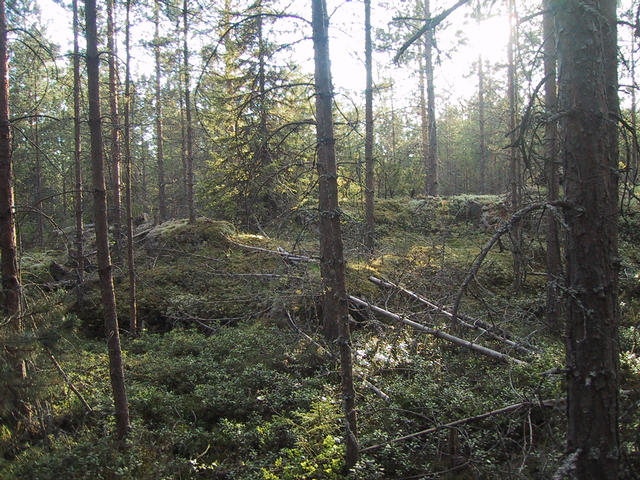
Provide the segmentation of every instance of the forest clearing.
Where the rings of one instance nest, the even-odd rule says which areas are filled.
[[[5,479],[443,479],[631,479],[640,477],[640,220],[636,66],[640,41],[640,6],[634,0],[542,0],[528,4],[474,0],[357,1],[209,0],[0,0],[0,252],[2,277],[0,335],[0,478]]]

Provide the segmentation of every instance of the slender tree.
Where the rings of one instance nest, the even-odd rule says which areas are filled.
[[[358,458],[355,400],[352,371],[352,362],[348,316],[348,307],[345,280],[345,268],[338,199],[334,133],[332,111],[333,92],[331,77],[329,54],[328,17],[325,0],[312,0],[312,15],[315,68],[315,89],[317,144],[317,159],[319,200],[321,273],[323,285],[323,317],[325,336],[336,341],[340,349],[343,405],[345,413],[346,468],[351,468],[356,462]]]
[[[636,82],[636,50],[637,46],[635,37],[640,35],[634,31],[632,35],[630,57],[630,72],[632,88],[631,89],[631,126],[633,132],[637,132],[637,105]],[[632,142],[631,164],[628,168],[630,169],[630,177],[632,182],[635,183],[637,179],[639,167],[638,162],[638,142],[637,135],[633,135]]]
[[[114,0],[106,0],[107,12],[107,48],[109,53],[108,60],[109,84],[109,101],[111,125],[111,158],[113,201],[112,219],[114,234],[114,255],[118,263],[121,256],[121,232],[122,226],[121,187],[121,153],[120,140],[121,130],[119,113],[118,90],[118,82],[117,59],[114,22]]]
[[[89,120],[94,198],[95,220],[97,256],[106,335],[109,355],[110,376],[114,399],[117,436],[120,440],[124,439],[129,429],[129,418],[128,405],[124,379],[123,366],[116,310],[116,306],[108,239],[107,205],[104,169],[104,161],[100,107],[99,74],[99,58],[97,46],[96,5],[95,0],[85,0],[86,33],[87,47],[86,57],[88,80]]]
[[[137,319],[136,284],[134,257],[133,221],[132,206],[132,168],[131,145],[131,126],[130,121],[131,99],[131,84],[130,65],[131,61],[130,50],[130,0],[126,0],[125,48],[126,52],[125,75],[124,133],[124,142],[126,171],[125,176],[126,181],[125,186],[127,225],[127,252],[129,284],[129,295],[130,333],[135,336],[138,330]]]
[[[375,239],[374,200],[374,164],[373,151],[374,133],[373,110],[373,89],[372,66],[371,11],[371,0],[365,0],[364,4],[365,8],[365,59],[366,77],[365,100],[365,189],[366,217],[365,248],[370,252],[373,252]]]
[[[187,134],[185,116],[185,106],[184,95],[181,94],[179,101],[180,134],[180,153],[182,170],[181,168],[182,194],[183,192],[181,207],[185,210],[188,216],[189,210],[188,192],[189,190],[187,150]],[[184,80],[182,75],[178,75],[178,88],[181,93],[183,91]]]
[[[425,70],[427,93],[427,109],[429,140],[428,159],[428,172],[426,180],[425,191],[426,195],[438,195],[439,191],[438,182],[438,154],[437,150],[438,146],[436,121],[435,102],[434,75],[433,59],[434,35],[434,28],[428,28],[425,33]],[[431,15],[430,10],[430,0],[424,0],[425,18],[429,19]]]
[[[561,117],[560,142],[564,166],[565,218],[567,224],[566,259],[566,287],[568,294],[566,320],[567,413],[568,417],[567,448],[575,470],[575,477],[584,480],[617,480],[620,454],[618,431],[618,272],[619,264],[617,239],[618,163],[617,120],[619,116],[617,64],[616,0],[569,0],[558,4],[557,19],[559,82],[559,111],[564,113]]]
[[[40,123],[37,108],[30,120],[33,133],[33,143],[35,158],[35,178],[34,203],[36,208],[37,236],[37,245],[42,248],[44,245],[44,216],[42,196],[42,165],[39,126]],[[38,92],[38,78],[36,73],[33,86],[34,92]],[[36,105],[37,99],[33,98]]]
[[[487,182],[486,178],[487,162],[487,158],[486,135],[485,131],[486,127],[485,116],[484,85],[484,81],[483,58],[481,54],[478,57],[478,107],[480,155],[479,170],[480,179],[479,192],[482,194],[487,193]]]
[[[553,119],[557,111],[556,58],[556,42],[553,4],[552,0],[545,0],[543,20],[545,87],[545,107],[548,119],[545,128],[545,171],[547,191],[547,202],[555,202],[559,197],[558,151],[557,146],[557,121]],[[546,265],[547,281],[546,320],[548,325],[554,328],[559,327],[563,295],[560,287],[562,276],[562,265],[558,221],[552,212],[547,215],[546,244]]]
[[[259,129],[258,127],[259,139],[258,152],[257,159],[263,168],[272,163],[267,141],[269,136],[268,125],[268,114],[266,88],[266,45],[263,25],[264,21],[262,9],[262,1],[257,4],[258,9],[256,23],[257,21],[258,53],[258,97],[259,103],[258,107],[259,117]]]
[[[72,0],[73,18],[73,77],[74,85],[73,90],[74,112],[74,155],[75,177],[75,219],[76,233],[75,237],[76,253],[76,268],[78,280],[80,286],[77,290],[78,296],[78,301],[82,301],[84,277],[84,248],[83,215],[83,187],[81,153],[81,131],[80,108],[80,55],[78,41],[79,30],[78,7],[77,0]]]
[[[420,115],[421,137],[421,147],[424,176],[424,193],[426,193],[428,188],[429,166],[429,126],[427,114],[427,105],[425,91],[425,87],[426,83],[425,79],[426,75],[426,71],[424,67],[424,47],[422,41],[418,41],[418,65],[419,71]]]
[[[507,91],[509,106],[509,144],[510,185],[511,207],[514,213],[521,208],[522,201],[520,164],[518,156],[516,124],[517,94],[514,49],[516,40],[515,25],[515,0],[507,0],[509,23],[509,38],[507,48],[507,57],[508,65],[507,70],[508,82]],[[514,291],[519,291],[523,280],[524,270],[522,248],[522,228],[516,222],[510,232],[513,247],[512,252],[514,277],[513,286]]]
[[[188,39],[189,24],[188,21],[188,0],[183,0],[183,8],[182,12],[183,22],[183,61],[184,93],[184,98],[186,122],[186,156],[187,198],[189,221],[194,223],[196,218],[195,213],[194,194],[193,189],[194,185],[193,134],[190,92],[190,75]]]
[[[165,187],[165,174],[163,144],[163,130],[162,107],[161,84],[160,85],[161,75],[161,58],[160,54],[159,17],[159,0],[156,0],[154,4],[154,24],[155,28],[154,41],[155,73],[154,85],[155,87],[155,115],[156,137],[156,160],[158,172],[158,191],[159,221],[161,223],[168,218],[167,211]]]

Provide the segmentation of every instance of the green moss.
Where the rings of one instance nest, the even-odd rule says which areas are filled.
[[[204,244],[220,248],[226,247],[228,242],[227,238],[235,233],[235,230],[229,222],[212,220],[204,217],[198,217],[195,223],[191,223],[186,219],[172,220],[162,223],[151,230],[145,237],[145,243],[147,248],[154,249],[161,247],[180,248],[197,248]]]

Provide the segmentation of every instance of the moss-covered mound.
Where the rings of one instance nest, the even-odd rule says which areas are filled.
[[[189,249],[198,248],[205,245],[221,248],[225,247],[227,243],[227,237],[234,234],[235,230],[229,222],[212,220],[204,217],[198,217],[194,223],[190,223],[188,219],[170,220],[154,227],[145,236],[145,248],[151,252],[164,248]]]

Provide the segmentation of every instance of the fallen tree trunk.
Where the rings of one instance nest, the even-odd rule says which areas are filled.
[[[521,365],[526,363],[508,355],[446,333],[436,329],[431,328],[410,320],[371,304],[353,296],[348,296],[349,300],[353,303],[357,305],[366,307],[383,316],[398,322],[406,324],[416,329],[463,347],[484,355],[507,363],[511,362]]]
[[[481,320],[462,314],[455,316],[441,306],[432,302],[417,294],[394,283],[370,276],[368,280],[379,286],[387,288],[395,289],[421,303],[433,309],[438,313],[451,319],[463,326],[477,331],[483,335],[487,335],[496,340],[502,342],[521,353],[528,354],[534,353],[532,349],[525,346],[511,339],[512,335],[504,330],[489,324]]]
[[[543,202],[530,205],[519,210],[506,222],[502,224],[483,248],[480,253],[476,258],[472,266],[460,287],[457,293],[452,311],[453,318],[458,317],[458,312],[459,306],[469,284],[475,276],[487,255],[493,246],[498,240],[524,217],[531,212],[545,207],[547,204]],[[557,204],[561,202],[553,202],[553,204]]]
[[[50,349],[45,347],[46,350],[49,357],[56,369],[67,384],[70,389],[76,396],[84,406],[88,413],[92,413],[93,411],[91,407],[80,392],[75,386],[66,373],[57,361]]]
[[[237,246],[253,251],[279,256],[285,258],[285,259],[294,263],[301,262],[318,262],[318,259],[302,255],[298,255],[292,254],[280,247],[278,247],[278,250],[272,250],[260,247],[248,245],[234,241],[227,237],[227,240],[231,243]]]
[[[400,437],[361,449],[360,453],[377,449],[387,445],[397,443],[431,433],[469,423],[491,417],[515,411],[524,408],[530,409],[537,407],[553,408],[567,401],[565,397],[558,399],[552,399],[537,401],[528,401],[515,404],[474,416],[469,417],[445,424],[433,427],[411,434]]]

